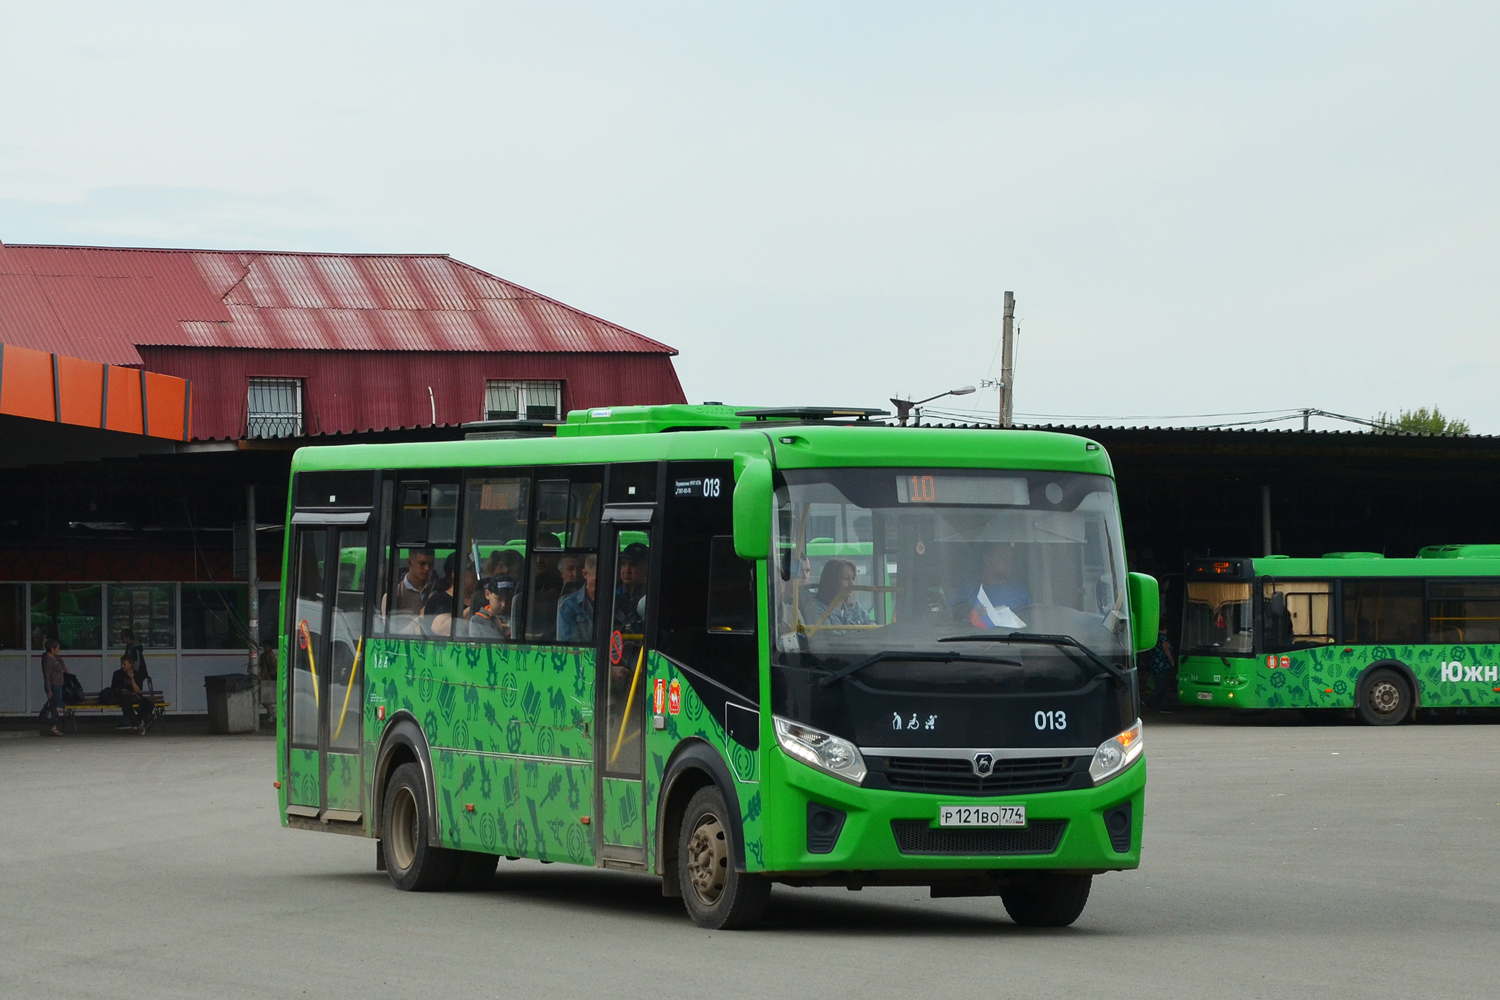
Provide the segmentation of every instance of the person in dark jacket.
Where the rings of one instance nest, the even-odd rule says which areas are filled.
[[[151,699],[143,695],[135,669],[136,665],[134,656],[128,652],[121,657],[121,667],[114,673],[111,683],[111,691],[122,710],[123,722],[119,729],[132,730],[144,736],[154,707]]]
[[[45,644],[45,649],[41,664],[48,706],[52,709],[52,724],[48,735],[59,736],[63,735],[59,725],[64,709],[64,686],[67,673],[65,663],[59,654],[60,644],[57,639],[48,639]]]
[[[154,683],[151,678],[147,667],[143,645],[138,641],[132,628],[127,627],[120,630],[121,643],[125,648],[125,654],[134,656],[136,680],[143,689],[154,689]]]

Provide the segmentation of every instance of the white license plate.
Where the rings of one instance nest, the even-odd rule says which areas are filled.
[[[939,827],[1026,827],[1026,807],[1021,805],[982,806],[942,805],[939,809]]]
[[[1212,701],[1212,692],[1199,692],[1197,695],[1198,699],[1204,701]]]

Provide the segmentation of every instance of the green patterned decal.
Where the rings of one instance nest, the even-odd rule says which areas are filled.
[[[655,805],[667,762],[681,741],[694,737],[703,739],[721,755],[734,774],[746,851],[746,868],[753,871],[764,870],[764,846],[761,821],[762,803],[760,788],[760,755],[743,747],[726,736],[723,720],[710,713],[685,674],[666,658],[653,654],[650,658],[651,691],[657,678],[663,679],[669,687],[675,682],[680,686],[680,709],[678,714],[665,714],[666,727],[659,731],[647,725],[647,802],[653,804],[647,813],[648,868],[656,868],[657,812]]]
[[[1255,658],[1228,658],[1228,666],[1216,657],[1189,656],[1182,659],[1180,700],[1189,704],[1236,705],[1248,708],[1348,708],[1353,706],[1358,677],[1374,662],[1395,661],[1410,667],[1420,686],[1419,704],[1425,708],[1500,707],[1500,682],[1488,667],[1500,664],[1500,648],[1494,645],[1468,646],[1405,645],[1401,646],[1345,646],[1334,644],[1276,655],[1278,663],[1284,658],[1289,666],[1266,667],[1267,655]],[[1213,697],[1201,698],[1202,691]]]
[[[366,732],[379,733],[385,728],[376,715],[382,708],[387,719],[397,711],[408,711],[420,722],[432,751],[440,834],[446,847],[592,865],[594,858],[592,838],[582,819],[592,812],[591,729],[592,725],[594,652],[583,650],[374,639],[369,660],[370,692],[366,707]]]
[[[361,799],[359,759],[357,755],[344,753],[329,753],[328,758],[328,771],[327,808],[340,810],[361,811]]]
[[[292,749],[290,756],[289,779],[286,783],[287,802],[293,804],[316,807],[320,805],[319,782],[319,759],[317,751],[305,749]]]
[[[632,779],[606,778],[602,778],[603,818],[602,832],[604,844],[624,847],[639,848],[643,846],[643,825],[641,821],[641,781]]]

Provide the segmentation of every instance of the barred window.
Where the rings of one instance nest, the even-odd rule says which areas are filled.
[[[530,419],[535,420],[558,420],[561,412],[561,382],[545,380],[487,380],[484,407],[484,420]]]
[[[249,382],[247,413],[247,437],[252,438],[270,438],[297,437],[303,435],[303,388],[301,378],[250,378]]]

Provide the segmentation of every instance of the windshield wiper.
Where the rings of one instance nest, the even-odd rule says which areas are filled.
[[[928,652],[906,652],[884,651],[838,669],[818,681],[821,687],[828,688],[834,683],[870,666],[881,661],[894,659],[929,662],[987,662],[1019,667],[1024,665],[1019,661],[995,657],[975,656],[967,656],[950,653]]]
[[[999,635],[963,635],[941,638],[937,642],[1010,642],[1022,644],[1052,645],[1076,650],[1082,653],[1089,662],[1107,673],[1123,684],[1129,685],[1129,677],[1122,669],[1100,656],[1087,646],[1072,636],[1057,634],[1025,633],[1015,631]]]

